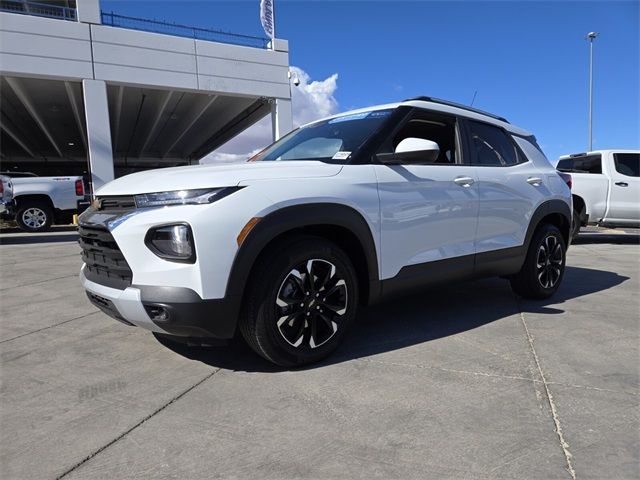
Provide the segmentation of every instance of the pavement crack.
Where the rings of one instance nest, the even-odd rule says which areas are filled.
[[[59,480],[65,477],[102,452],[122,439],[130,433],[161,412],[212,377],[222,369],[218,368],[177,395],[172,398],[150,414],[145,417],[140,421],[106,444],[96,450],[55,478]]]
[[[437,366],[391,362],[367,359],[360,359],[360,361],[368,363],[404,367],[439,370],[444,372],[468,375],[516,380],[535,382],[535,379],[520,376],[499,374],[484,372],[479,372],[446,368]]]
[[[560,421],[555,403],[547,381],[541,366],[534,344],[534,340],[528,329],[524,314],[517,299],[516,301],[519,312],[521,321],[525,331],[532,355],[536,363],[537,369],[543,384],[548,403],[550,407],[553,421],[555,426],[555,430],[558,436],[561,448],[565,457],[568,472],[573,480],[576,480],[576,474],[571,461],[572,455],[569,450],[569,446],[564,437]]]
[[[23,337],[43,331],[49,329],[68,323],[72,321],[78,320],[99,312],[99,310],[95,310],[86,314],[63,321],[56,324],[51,325],[29,332],[7,339],[0,341],[0,345],[1,344],[15,340]]]
[[[10,290],[15,288],[26,287],[27,287],[40,284],[72,277],[77,277],[78,275],[76,272],[75,274],[52,278],[44,280],[26,284],[13,285],[9,287],[1,288],[0,287],[0,291],[5,291]]]

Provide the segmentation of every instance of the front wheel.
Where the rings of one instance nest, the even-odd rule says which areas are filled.
[[[564,274],[566,258],[566,244],[560,231],[555,225],[543,224],[537,230],[532,239],[523,265],[519,273],[510,278],[512,289],[522,297],[532,299],[545,299],[553,295],[559,287]]]
[[[35,202],[27,202],[29,203],[19,204],[16,216],[16,222],[19,228],[24,231],[36,233],[45,231],[49,229],[53,221],[53,211],[49,206],[43,203]]]
[[[358,291],[355,271],[347,255],[336,245],[324,239],[308,236],[301,236],[277,245],[272,254],[267,254],[253,271],[246,298],[246,304],[240,320],[240,329],[249,346],[260,355],[275,364],[286,367],[292,367],[316,362],[330,355],[337,347],[355,317],[358,301]]]

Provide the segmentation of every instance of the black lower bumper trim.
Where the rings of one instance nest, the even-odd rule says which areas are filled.
[[[235,333],[240,307],[240,296],[230,296],[220,299],[203,299],[193,290],[180,287],[159,287],[132,285],[141,291],[141,300],[152,321],[170,335],[181,337],[231,339]]]
[[[112,301],[88,291],[86,293],[88,298],[93,305],[99,308],[102,312],[119,321],[129,326],[133,326],[133,324],[129,322],[122,317]]]

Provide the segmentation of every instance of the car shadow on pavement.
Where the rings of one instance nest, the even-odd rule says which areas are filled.
[[[78,238],[78,234],[67,233],[33,234],[25,233],[21,235],[12,235],[8,236],[0,235],[0,245],[12,245],[35,244],[53,243],[72,242],[77,242]]]
[[[618,233],[614,234],[596,233],[590,233],[581,233],[572,243],[573,245],[594,244],[608,244],[627,245],[640,244],[640,235],[631,233]]]
[[[542,301],[528,301],[518,298],[512,293],[508,281],[496,278],[455,284],[446,288],[432,289],[419,294],[394,299],[361,311],[356,322],[336,352],[326,360],[303,368],[313,369],[403,348],[468,331],[518,313],[519,311],[552,314],[562,313],[561,305],[566,301],[615,287],[630,278],[614,272],[567,266],[562,286],[551,299]],[[192,347],[161,340],[162,344],[181,355],[215,367],[238,371],[259,372],[275,372],[284,370],[272,365],[255,354],[238,336],[226,347]]]

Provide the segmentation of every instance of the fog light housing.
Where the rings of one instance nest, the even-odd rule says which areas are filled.
[[[144,242],[152,252],[161,258],[171,261],[187,263],[195,263],[196,257],[195,248],[192,231],[188,224],[174,224],[155,227],[148,232]]]
[[[167,322],[170,318],[170,314],[168,310],[164,307],[159,305],[145,305],[144,307],[147,313],[152,321]]]

